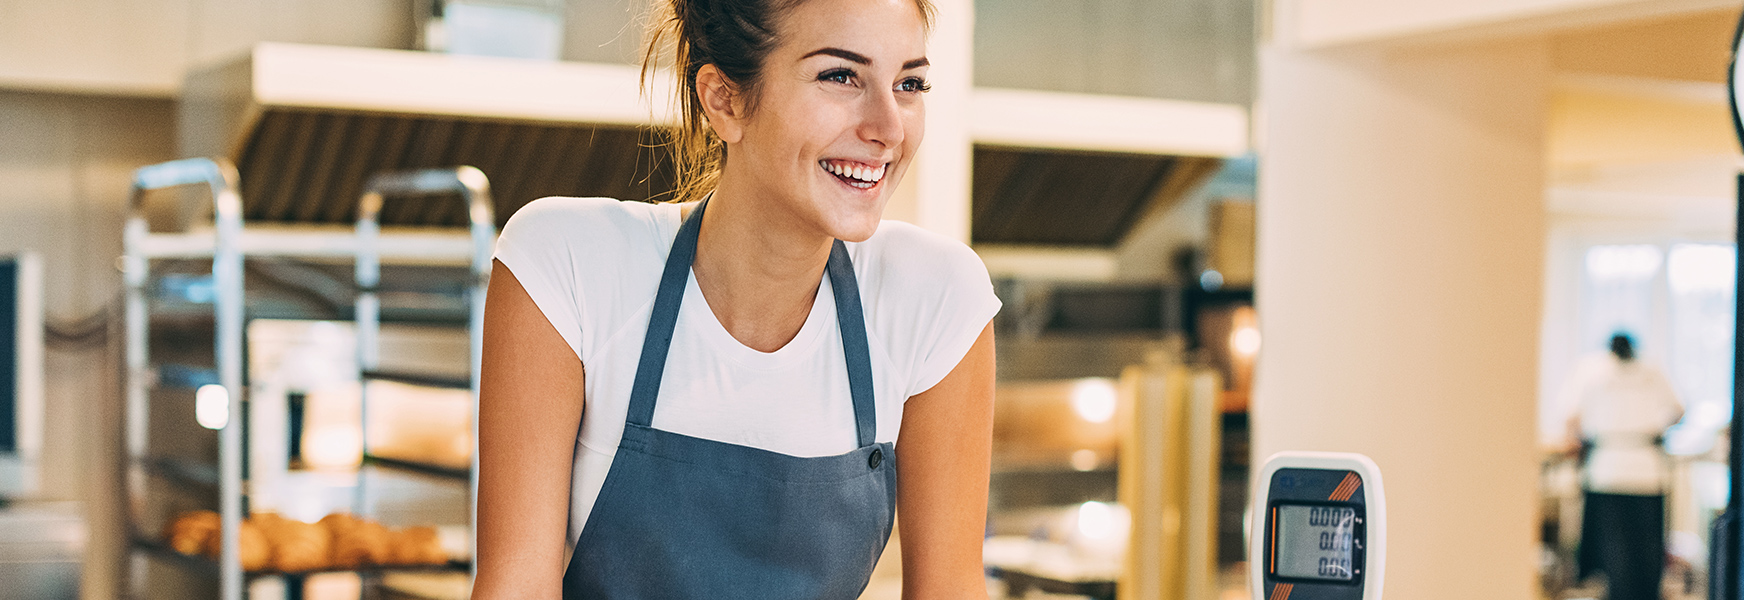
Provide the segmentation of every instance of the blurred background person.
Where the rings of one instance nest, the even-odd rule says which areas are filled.
[[[1663,370],[1637,359],[1631,335],[1621,331],[1611,337],[1609,352],[1590,357],[1578,367],[1562,392],[1570,408],[1568,430],[1580,453],[1584,502],[1579,555],[1579,579],[1602,573],[1608,582],[1606,597],[1612,600],[1657,600],[1660,596],[1660,583],[1665,561],[1665,491],[1670,473],[1662,443],[1666,429],[1682,419],[1684,408]]]

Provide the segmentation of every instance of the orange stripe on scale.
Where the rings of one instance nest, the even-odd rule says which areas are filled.
[[[1343,481],[1335,489],[1329,497],[1330,500],[1343,502],[1348,500],[1361,485],[1361,479],[1355,472],[1348,472]]]
[[[1272,574],[1276,575],[1276,566],[1277,540],[1276,542],[1278,523],[1278,508],[1274,506],[1272,509],[1272,514],[1271,541],[1270,545],[1272,557],[1270,562]]]
[[[1267,600],[1288,600],[1293,590],[1293,584],[1287,583],[1279,583],[1274,585],[1272,592]]]

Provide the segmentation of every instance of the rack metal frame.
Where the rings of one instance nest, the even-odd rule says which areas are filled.
[[[380,367],[380,331],[381,323],[379,294],[380,272],[380,212],[388,197],[445,193],[458,195],[467,205],[471,248],[471,281],[468,289],[469,379],[471,410],[472,457],[468,475],[468,526],[474,537],[468,542],[469,552],[475,547],[478,476],[477,436],[484,305],[491,270],[496,232],[494,211],[488,179],[483,172],[469,165],[451,169],[434,169],[376,175],[368,181],[359,205],[355,278],[359,293],[356,300],[355,318],[357,333],[358,362],[366,378]],[[360,421],[368,431],[368,386],[363,386]],[[359,479],[359,505],[364,505],[365,486]],[[369,456],[368,437],[364,435],[363,453]],[[476,573],[476,561],[468,572]]]
[[[220,587],[222,599],[240,600],[244,586],[239,556],[239,537],[241,517],[241,403],[243,391],[243,252],[239,243],[242,230],[242,212],[237,170],[223,158],[193,158],[152,165],[136,170],[128,202],[128,215],[124,228],[125,342],[126,368],[125,380],[128,513],[131,523],[138,524],[144,506],[134,492],[143,489],[148,435],[148,402],[154,376],[149,364],[149,317],[145,286],[149,281],[151,259],[187,256],[169,237],[151,233],[143,209],[146,192],[201,183],[210,189],[214,203],[214,230],[192,236],[203,246],[209,246],[213,262],[216,370],[226,397],[228,418],[219,435],[219,500],[221,520]]]
[[[240,528],[243,515],[243,429],[245,292],[243,266],[245,256],[356,259],[360,289],[359,310],[359,362],[367,370],[379,363],[379,298],[376,288],[383,259],[411,262],[466,260],[472,267],[469,322],[473,431],[476,440],[478,373],[482,343],[483,304],[495,234],[494,213],[485,174],[471,167],[379,175],[372,179],[361,205],[356,229],[349,231],[318,227],[245,229],[237,168],[224,158],[190,158],[143,167],[134,172],[123,233],[124,357],[125,513],[132,557],[139,541],[151,537],[138,529],[145,519],[144,485],[153,472],[149,446],[151,393],[160,379],[149,358],[151,262],[169,259],[212,259],[213,265],[215,332],[215,367],[229,416],[220,430],[217,477],[221,526],[218,568],[222,600],[242,600],[246,583],[240,560]],[[419,231],[382,233],[378,222],[384,196],[457,191],[469,204],[470,231],[464,235]],[[214,205],[212,227],[172,233],[151,233],[144,209],[147,192],[201,184],[210,190]],[[469,476],[469,528],[476,517],[477,452]],[[141,574],[135,562],[128,588],[136,589]]]

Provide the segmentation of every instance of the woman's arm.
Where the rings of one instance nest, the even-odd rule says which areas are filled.
[[[476,577],[472,598],[479,600],[522,599],[557,600],[561,595],[573,454],[583,409],[583,365],[507,267],[498,262],[493,268],[485,312],[479,417],[479,483],[477,516]]]
[[[995,375],[994,334],[990,323],[958,365],[936,386],[906,401],[897,447],[898,507],[903,573],[903,599],[908,600],[986,598],[982,559],[989,482]]]

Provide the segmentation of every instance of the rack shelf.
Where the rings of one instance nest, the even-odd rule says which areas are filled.
[[[136,172],[125,233],[126,327],[125,411],[127,516],[137,574],[145,573],[139,561],[152,556],[216,574],[223,600],[241,600],[248,579],[266,576],[300,577],[328,571],[367,574],[471,571],[466,561],[432,566],[382,566],[289,573],[243,572],[240,561],[240,531],[249,495],[255,495],[256,507],[285,495],[308,496],[308,501],[331,504],[334,498],[350,498],[352,511],[365,514],[379,501],[410,513],[430,513],[405,500],[408,495],[465,502],[469,531],[476,478],[473,468],[457,469],[372,456],[351,473],[257,471],[244,480],[245,385],[243,256],[355,262],[358,365],[373,378],[470,391],[476,421],[476,390],[472,379],[405,373],[378,373],[381,315],[380,269],[383,263],[468,266],[470,273],[465,290],[471,370],[477,369],[484,293],[496,231],[486,178],[471,167],[374,176],[364,188],[356,229],[315,226],[292,228],[243,228],[236,170],[223,159],[190,159],[146,167]],[[170,482],[172,490],[217,491],[221,544],[218,558],[184,556],[142,533],[147,510],[165,511],[182,503],[148,495],[151,480]],[[185,391],[220,385],[222,406],[209,406],[204,390],[195,404],[203,423],[218,429],[217,461],[153,454],[150,422],[155,391]],[[429,231],[383,231],[377,219],[385,196],[433,193],[459,194],[466,202],[471,228],[464,234]],[[171,362],[152,364],[150,352],[154,308],[186,317],[205,310],[214,316],[212,368]],[[209,186],[217,208],[212,227],[173,234],[150,233],[141,206],[146,191],[196,184]],[[178,272],[201,260],[213,261],[199,301],[178,302],[153,293],[153,263],[179,263]]]
[[[280,224],[250,224],[236,239],[237,250],[249,258],[270,257],[288,257],[350,261],[357,255],[359,242],[354,228],[349,226],[317,224],[284,225]],[[456,233],[452,228],[430,227],[391,227],[381,230],[376,251],[384,262],[398,264],[460,266],[470,265],[473,257],[468,233]],[[140,239],[137,246],[138,255],[150,259],[210,259],[217,244],[215,230],[197,229],[186,233],[149,233]]]
[[[442,564],[412,565],[371,565],[352,568],[329,568],[301,571],[281,571],[273,570],[245,571],[245,577],[250,579],[277,576],[305,576],[329,573],[354,573],[362,575],[381,575],[391,573],[422,573],[465,572],[471,568],[470,561],[452,561]],[[202,555],[189,555],[178,552],[162,541],[136,535],[131,542],[133,547],[150,555],[185,568],[195,569],[216,573],[218,569],[218,561]]]
[[[405,479],[396,475],[406,475],[429,480],[431,484],[459,482],[463,484],[470,480],[469,470],[408,460],[366,455],[357,469],[337,471],[295,471],[293,475],[361,480],[372,486],[388,485],[390,479]],[[149,475],[190,488],[216,489],[220,483],[219,466],[210,462],[181,457],[152,456],[136,460],[136,464]],[[311,483],[278,488],[280,492],[288,491],[293,493],[299,489],[330,488],[336,486]],[[255,492],[244,487],[243,496],[247,497]]]
[[[472,389],[472,380],[447,376],[418,373],[390,371],[372,370],[362,372],[362,379],[367,380],[375,380],[388,381],[413,385],[445,389]]]
[[[374,467],[393,470],[462,482],[470,481],[471,473],[470,469],[439,465],[415,461],[378,456],[373,454],[364,454],[363,463],[366,467]]]
[[[147,473],[184,486],[203,488],[217,488],[220,483],[219,466],[208,462],[178,457],[147,457],[136,460]]]

